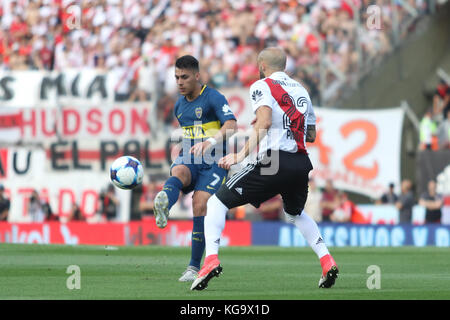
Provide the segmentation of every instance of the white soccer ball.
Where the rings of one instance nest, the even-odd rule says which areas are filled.
[[[111,164],[110,171],[110,177],[113,184],[119,188],[128,190],[134,188],[142,183],[143,179],[143,168],[139,160],[133,157],[129,156],[123,156],[118,158]]]

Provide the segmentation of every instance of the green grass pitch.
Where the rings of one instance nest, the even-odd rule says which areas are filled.
[[[450,275],[449,271],[450,249],[430,247],[421,248],[409,247],[385,248],[329,248],[340,268],[340,275],[332,289],[319,289],[317,286],[321,271],[318,259],[310,248],[248,247],[233,247],[221,248],[220,257],[224,273],[211,281],[208,288],[203,291],[189,291],[190,283],[179,283],[178,278],[189,260],[190,248],[180,248],[151,246],[107,248],[99,246],[25,245],[13,244],[0,244],[0,299],[138,299],[161,300],[242,300],[365,299],[398,299],[402,300],[419,299],[450,299]],[[66,273],[69,265],[76,265],[81,268],[80,289],[68,290],[66,283],[71,274]],[[381,288],[369,290],[366,285],[371,273],[366,273],[369,265],[377,265],[380,269]]]

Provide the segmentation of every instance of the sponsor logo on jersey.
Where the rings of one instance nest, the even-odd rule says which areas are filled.
[[[214,121],[206,123],[201,123],[190,126],[184,126],[182,127],[183,131],[183,137],[188,139],[192,139],[207,138],[214,136],[220,129],[221,128],[220,123],[220,121]]]
[[[252,95],[252,99],[256,102],[257,102],[261,99],[263,95],[261,91],[260,90],[257,90],[253,91]]]
[[[233,114],[231,109],[230,108],[228,104],[224,104],[222,108],[222,110],[225,116],[226,115],[231,115]]]

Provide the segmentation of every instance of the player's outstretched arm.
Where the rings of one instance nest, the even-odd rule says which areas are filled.
[[[203,154],[211,147],[219,143],[228,138],[236,132],[237,128],[236,120],[226,120],[223,124],[220,130],[212,137],[203,142],[200,142],[194,145],[190,150],[195,156],[199,156]]]
[[[259,143],[266,135],[268,130],[272,124],[272,109],[267,106],[260,106],[256,111],[256,119],[251,123],[254,123],[253,129],[250,135],[249,139],[243,148],[239,153],[233,153],[228,155],[224,157],[219,160],[218,165],[223,168],[229,170],[231,166],[242,161],[257,147]]]

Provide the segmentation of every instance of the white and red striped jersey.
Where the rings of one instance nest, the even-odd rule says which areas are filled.
[[[315,125],[316,119],[308,92],[300,83],[292,79],[285,72],[275,72],[269,77],[256,81],[250,88],[250,97],[254,113],[261,106],[269,106],[272,110],[272,123],[266,136],[260,141],[258,154],[262,154],[269,149],[274,150],[279,150],[293,153],[297,152],[307,154],[306,145],[306,131],[307,125]]]

